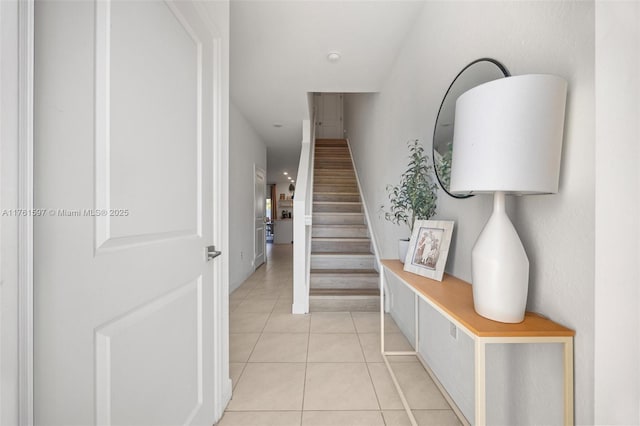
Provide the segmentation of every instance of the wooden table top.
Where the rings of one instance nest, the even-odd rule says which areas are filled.
[[[575,331],[556,323],[533,312],[526,312],[524,321],[516,324],[510,324],[493,321],[479,315],[474,311],[472,289],[470,284],[446,273],[442,282],[404,271],[402,263],[396,259],[383,259],[382,263],[385,268],[406,283],[416,291],[444,311],[474,334],[480,337],[564,337],[575,336]]]

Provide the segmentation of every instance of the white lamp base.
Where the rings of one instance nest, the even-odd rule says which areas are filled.
[[[489,319],[505,323],[518,323],[523,321],[525,312],[528,289],[529,269],[529,262],[523,246],[518,235],[505,210],[505,194],[497,191],[494,195],[494,209],[492,214],[477,240],[472,252],[472,280],[474,307],[478,314]]]

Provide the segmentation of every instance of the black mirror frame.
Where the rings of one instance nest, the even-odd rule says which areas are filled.
[[[435,140],[438,122],[444,104],[453,86],[459,77],[469,68],[473,65],[480,62],[490,62],[497,66],[499,70],[503,73],[504,77],[509,77],[511,75],[505,66],[498,61],[492,58],[485,58],[487,57],[475,60],[468,64],[458,73],[449,86],[443,98],[434,124],[434,128],[432,138],[432,160],[434,167],[434,172],[441,188],[451,197],[461,199],[472,197],[474,194],[459,195],[453,194],[444,186],[438,173],[435,161]]]

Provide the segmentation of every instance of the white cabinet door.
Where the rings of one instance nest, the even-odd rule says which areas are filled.
[[[206,261],[205,247],[215,243],[213,209],[219,194],[214,194],[213,163],[220,141],[217,130],[221,92],[215,84],[220,58],[216,39],[190,2],[101,0],[77,2],[41,1],[36,6],[35,206],[51,212],[35,221],[35,417],[38,424],[212,425],[219,386],[229,379],[215,374],[216,353],[214,327],[222,318],[214,280],[220,260]]]

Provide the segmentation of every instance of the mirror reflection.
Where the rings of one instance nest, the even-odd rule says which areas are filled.
[[[470,194],[451,194],[449,190],[454,127],[455,106],[457,98],[472,87],[510,75],[502,64],[495,60],[487,58],[483,58],[475,61],[466,66],[455,78],[448,89],[441,104],[434,128],[433,145],[433,158],[436,175],[443,189],[451,196],[457,198],[465,198],[471,196]]]

